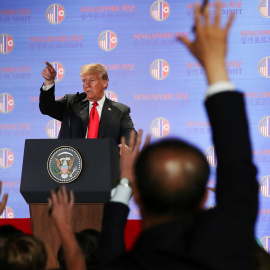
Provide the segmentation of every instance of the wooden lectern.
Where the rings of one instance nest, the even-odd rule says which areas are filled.
[[[56,255],[60,245],[59,235],[48,214],[47,198],[50,197],[50,190],[55,189],[65,183],[67,190],[73,190],[75,195],[75,203],[73,215],[73,225],[74,231],[80,231],[89,228],[100,230],[101,226],[103,209],[103,203],[109,200],[111,189],[117,184],[117,180],[120,178],[119,155],[119,147],[110,139],[61,139],[56,140],[48,139],[28,139],[25,144],[21,184],[20,192],[30,206],[30,213],[32,233],[39,238],[45,243],[48,253],[48,258],[47,269],[58,268]],[[82,160],[82,166],[81,173],[73,182],[67,183],[52,179],[49,172],[48,161],[51,155],[56,149],[60,149],[63,147],[70,147],[78,151]],[[63,151],[59,156],[66,156]]]

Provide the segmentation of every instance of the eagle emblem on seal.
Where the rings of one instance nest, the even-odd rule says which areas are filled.
[[[65,156],[63,157],[59,158],[61,159],[56,158],[55,157],[57,166],[60,171],[61,172],[57,172],[57,174],[61,174],[61,177],[64,179],[68,177],[70,174],[72,177],[73,173],[78,169],[75,167],[72,172],[70,171],[72,168],[74,163],[75,157],[72,158],[72,160],[69,156]]]
[[[75,149],[71,147],[64,146],[66,147],[60,147],[56,149],[56,150],[52,152],[48,160],[48,170],[49,174],[55,181],[64,183],[68,183],[76,179],[79,175],[81,171],[82,167],[82,160],[79,154],[76,149]]]

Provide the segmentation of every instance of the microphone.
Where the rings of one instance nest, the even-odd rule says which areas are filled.
[[[84,99],[86,98],[86,93],[84,92],[81,93],[77,92],[73,99],[72,98],[71,105],[72,105],[76,103],[76,102],[80,102]]]
[[[78,93],[78,92],[77,92],[76,96],[78,94],[77,100],[77,102],[80,102],[86,98],[86,94],[87,93],[83,92],[79,94]]]

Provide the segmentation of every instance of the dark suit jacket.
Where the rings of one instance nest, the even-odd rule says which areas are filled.
[[[65,95],[62,99],[55,101],[55,88],[54,86],[47,91],[40,90],[40,102],[39,106],[42,113],[50,116],[62,122],[61,129],[58,138],[85,138],[87,128],[89,120],[89,101],[85,99],[81,101],[74,101],[76,95],[72,94]],[[125,136],[128,145],[129,139],[129,134],[134,128],[130,115],[130,108],[123,104],[109,100],[106,97],[102,110],[98,134],[98,138],[111,138],[118,144],[120,144],[121,137]]]
[[[105,205],[103,218],[101,248],[101,261],[104,268],[109,269],[189,269],[247,270],[251,268],[251,261],[254,244],[254,228],[257,212],[257,195],[258,189],[256,179],[256,169],[252,163],[251,149],[248,132],[248,128],[242,94],[234,92],[224,92],[212,96],[206,101],[206,105],[211,124],[218,162],[216,192],[217,205],[215,209],[201,211],[194,227],[189,227],[179,221],[170,222],[156,226],[142,232],[135,245],[129,253],[125,252],[123,238],[128,209],[124,204],[110,202]]]

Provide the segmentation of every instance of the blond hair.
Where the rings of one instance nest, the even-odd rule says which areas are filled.
[[[102,80],[109,80],[106,68],[102,64],[96,63],[91,63],[93,64],[88,64],[83,66],[81,70],[81,76],[88,74],[99,74]]]

